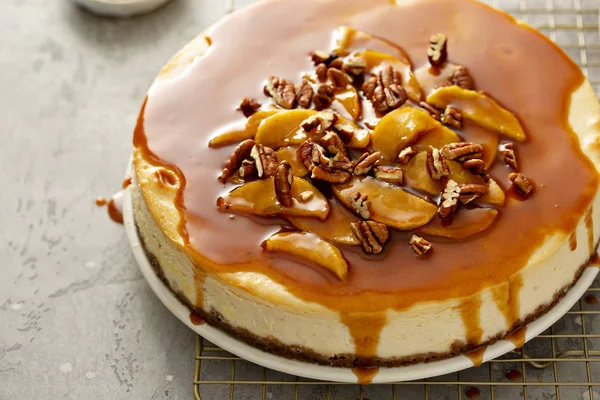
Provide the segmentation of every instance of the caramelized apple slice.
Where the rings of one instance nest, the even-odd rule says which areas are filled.
[[[356,51],[368,49],[383,53],[387,53],[406,64],[410,64],[408,55],[399,47],[393,43],[384,39],[372,35],[346,26],[343,26],[336,29],[334,36],[334,46],[333,51],[338,54],[344,56]]]
[[[452,160],[445,160],[448,166],[450,171],[449,179],[453,180],[459,184],[485,184],[485,183],[481,176],[474,174],[467,170],[463,168],[462,164],[456,161]]]
[[[359,245],[360,243],[352,232],[350,223],[360,219],[345,208],[337,201],[334,199],[330,201],[330,212],[328,218],[324,221],[320,221],[314,218],[296,217],[287,217],[288,221],[295,227],[301,230],[312,232],[328,240],[338,243],[350,245]]]
[[[248,118],[245,129],[229,131],[218,135],[210,140],[209,147],[216,148],[229,145],[240,142],[247,139],[252,139],[256,134],[259,126],[263,120],[279,112],[279,110],[262,110],[256,112]]]
[[[414,71],[414,74],[426,96],[427,96],[443,83],[451,78],[453,74],[459,70],[461,66],[448,61],[441,67],[433,67],[428,63]]]
[[[366,50],[357,52],[352,56],[362,58],[366,61],[366,71],[374,73],[380,67],[387,66],[391,66],[402,74],[402,86],[406,91],[409,99],[417,103],[421,101],[422,97],[421,88],[417,80],[412,71],[411,63],[405,62],[391,55],[372,50]]]
[[[256,142],[275,149],[295,144],[299,144],[306,139],[306,135],[304,131],[301,127],[301,123],[317,112],[313,110],[296,109],[277,113],[265,119],[259,126],[254,139]]]
[[[412,146],[415,151],[426,151],[429,146],[432,146],[436,148],[441,149],[444,145],[460,141],[460,138],[455,132],[440,124],[438,124],[432,129],[427,132],[418,139]]]
[[[435,196],[439,195],[441,193],[442,189],[440,182],[433,180],[428,172],[426,164],[427,154],[424,150],[413,156],[407,165],[403,167],[405,179],[405,183],[412,188],[426,193]]]
[[[357,91],[354,87],[350,87],[342,91],[336,93],[332,105],[332,109],[337,112],[344,117],[353,120],[358,120],[360,116],[361,112],[361,105],[360,98]]]
[[[457,86],[451,86],[437,89],[427,97],[427,102],[439,108],[444,108],[449,105],[451,105],[461,111],[464,118],[472,121],[486,128],[494,131],[516,141],[524,141],[526,136],[518,120],[515,116],[492,99],[479,92],[470,90],[463,89]]]
[[[277,150],[277,154],[279,162],[287,161],[291,166],[293,175],[301,178],[306,176],[309,172],[304,165],[298,158],[297,151],[297,147],[291,146],[286,146],[288,147],[283,147]]]
[[[330,271],[342,280],[346,279],[348,272],[348,266],[340,250],[325,240],[314,234],[305,232],[300,233],[296,232],[281,232],[273,235],[266,240],[262,245],[265,250],[271,252],[277,252],[289,254],[306,260],[316,264]]]
[[[505,194],[503,190],[493,178],[488,181],[488,190],[486,194],[475,201],[478,203],[485,203],[496,206],[503,206],[505,201]]]
[[[428,143],[444,144],[461,141],[457,134],[449,129],[444,127],[424,110],[410,107],[403,107],[389,113],[380,121],[371,134],[372,145],[375,151],[380,151],[385,160],[390,161],[395,161],[400,151],[421,139],[422,136],[431,134],[432,137],[420,143],[426,150]]]
[[[348,183],[340,185],[333,185],[333,191],[335,195],[347,208],[352,209],[352,205],[349,199],[353,193],[359,192],[363,195],[367,195],[371,204],[369,208],[369,219],[376,221],[401,230],[407,230],[414,229],[426,224],[436,215],[437,207],[429,202],[407,192],[402,188],[379,181],[371,177],[354,177]]]
[[[275,216],[273,215],[314,217],[323,220],[327,218],[329,211],[329,206],[327,201],[323,195],[313,186],[308,181],[294,176],[291,190],[294,203],[292,207],[283,207],[277,200],[274,187],[274,181],[272,177],[267,179],[250,182],[233,190],[226,195],[218,198],[217,205],[221,212],[235,212],[248,213],[261,216]],[[306,197],[305,192],[313,194],[306,200],[302,199]]]
[[[456,213],[452,214],[452,220],[445,220],[437,217],[428,224],[418,229],[418,232],[429,235],[443,237],[453,239],[464,239],[484,231],[490,227],[495,220],[498,214],[497,210],[489,208],[477,208],[469,210],[463,209]]]

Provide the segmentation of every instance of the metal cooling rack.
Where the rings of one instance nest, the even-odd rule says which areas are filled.
[[[486,363],[479,367],[424,380],[391,384],[375,384],[367,386],[318,381],[289,375],[258,366],[226,352],[198,336],[196,346],[193,390],[196,400],[255,400],[325,400],[468,399],[467,392],[472,387],[480,391],[478,399],[523,399],[548,400],[553,399],[600,400],[600,303],[590,304],[600,297],[600,274],[584,297],[562,318],[547,331],[525,344],[523,348]],[[600,97],[600,0],[485,0],[490,4],[507,12],[537,28],[558,44],[578,63]],[[226,0],[223,14],[255,2],[255,0]],[[508,370],[518,371],[519,379],[512,381],[505,376]]]

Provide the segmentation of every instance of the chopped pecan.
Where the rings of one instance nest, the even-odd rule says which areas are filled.
[[[365,175],[374,167],[379,163],[380,159],[380,152],[375,152],[371,154],[367,153],[362,154],[362,155],[357,161],[354,170],[354,175]]]
[[[299,195],[301,202],[306,202],[313,198],[314,194],[314,193],[310,191],[306,191],[299,194]]]
[[[451,106],[447,106],[442,116],[441,120],[443,123],[456,129],[462,129],[462,125],[463,117],[461,112],[457,109]]]
[[[311,178],[320,180],[336,184],[341,183],[346,183],[352,176],[350,172],[340,169],[331,168],[324,165],[317,165],[312,170]]]
[[[448,56],[447,51],[447,37],[443,34],[439,33],[431,36],[429,40],[430,45],[429,46],[427,53],[430,64],[434,66],[439,66],[446,62]]]
[[[513,143],[507,143],[500,146],[500,154],[503,158],[503,160],[507,165],[513,169],[513,170],[518,171],[518,166],[514,149],[514,147]]]
[[[331,61],[328,65],[329,68],[332,68],[336,69],[341,70],[343,66],[343,60],[340,58],[335,58],[335,59]]]
[[[326,64],[322,63],[318,65],[317,66],[315,72],[318,80],[321,82],[322,82],[326,81],[327,77],[327,72],[328,68],[327,68]]]
[[[459,184],[460,192],[459,199],[462,204],[467,204],[486,194],[488,189],[487,185],[479,184]]]
[[[335,155],[340,154],[344,155],[347,159],[349,156],[348,151],[342,140],[339,135],[335,132],[329,131],[321,140],[321,142],[326,148],[329,152]]]
[[[297,155],[299,159],[300,159],[302,163],[308,170],[312,170],[314,168],[314,164],[312,160],[313,149],[315,144],[310,138],[301,144],[297,151]]]
[[[526,196],[530,195],[534,188],[533,183],[521,173],[509,173],[509,179],[520,193]]]
[[[451,213],[455,212],[458,207],[458,200],[460,193],[460,188],[458,184],[453,179],[449,179],[443,192],[441,195],[440,202],[438,210],[438,215],[442,218],[448,217]]]
[[[337,114],[329,111],[324,111],[311,116],[301,123],[301,126],[305,132],[311,132],[317,128],[321,133],[331,128],[337,120]]]
[[[257,176],[258,172],[255,161],[250,160],[243,160],[238,172],[241,178],[245,178],[255,176]]]
[[[307,79],[303,79],[302,82],[298,88],[296,98],[296,102],[299,107],[304,108],[309,108],[312,102],[313,92],[312,86],[310,84]]]
[[[315,66],[322,64],[328,65],[330,63],[335,59],[338,57],[335,53],[329,53],[331,52],[316,50],[318,51],[314,51],[311,55],[311,58]]]
[[[364,250],[367,254],[378,254],[383,250],[383,246],[387,241],[389,237],[389,232],[387,226],[384,224],[373,221],[357,221],[351,223],[351,229],[356,238],[361,242]]]
[[[471,159],[467,160],[462,163],[462,167],[467,170],[468,170],[474,174],[480,175],[485,173],[486,164],[485,163],[482,159]]]
[[[359,57],[349,57],[344,60],[342,68],[343,71],[351,75],[358,76],[362,75],[364,73],[366,66],[366,62],[363,58]]]
[[[318,87],[317,92],[313,97],[313,102],[316,110],[322,110],[330,106],[333,101],[334,97],[334,90],[333,86],[327,84],[323,84]]]
[[[261,106],[261,104],[256,100],[252,98],[244,97],[241,102],[237,110],[241,111],[245,117],[249,117],[255,113]]]
[[[264,178],[273,176],[278,165],[278,157],[276,151],[266,146],[260,144],[256,144],[252,147],[250,155],[255,161],[257,170],[257,174],[259,178]]]
[[[394,184],[403,184],[403,172],[400,168],[387,166],[376,166],[374,169],[374,174],[375,178],[381,181]]]
[[[379,113],[386,113],[399,107],[407,101],[408,97],[406,91],[401,85],[401,74],[391,66],[385,66],[379,73],[363,83],[362,88],[365,95],[371,102],[375,110]]]
[[[332,68],[328,68],[327,75],[330,80],[335,88],[341,89],[346,88],[349,83],[351,82],[351,78],[344,72],[338,69]]]
[[[448,144],[442,147],[441,154],[442,152],[443,157],[449,160],[456,160],[460,162],[463,162],[467,160],[481,158],[483,149],[483,147],[479,144],[471,142],[457,142]]]
[[[338,122],[334,125],[334,129],[338,134],[344,143],[349,143],[356,134],[358,133],[356,128],[351,124],[343,122]]]
[[[454,72],[450,78],[437,86],[438,87],[458,86],[464,89],[470,90],[474,90],[474,84],[472,79],[466,67],[461,66]]]
[[[370,209],[371,203],[368,199],[368,195],[364,193],[364,195],[359,192],[353,192],[347,196],[347,199],[350,203],[355,212],[364,219],[370,219]]]
[[[420,107],[426,111],[435,119],[439,121],[441,120],[442,113],[430,104],[422,100],[419,104]]]
[[[267,84],[264,89],[265,94],[272,97],[274,102],[279,106],[285,109],[290,109],[294,107],[296,99],[294,84],[289,80],[273,76],[268,76]]]
[[[450,174],[450,170],[441,153],[438,149],[432,146],[429,146],[427,152],[427,169],[432,179],[436,180],[440,180],[443,176],[447,176]]]
[[[249,139],[240,143],[231,155],[226,163],[221,175],[218,179],[223,183],[224,183],[242,166],[242,162],[250,156],[252,150],[255,145],[255,140]]]
[[[288,162],[284,161],[277,167],[274,178],[274,182],[275,192],[278,202],[284,207],[292,207],[294,203],[291,191],[292,187],[293,180],[292,167]]]
[[[425,254],[430,251],[432,247],[431,243],[426,240],[423,238],[415,234],[412,234],[409,243],[414,252],[419,256],[421,256]]]
[[[416,151],[411,147],[407,147],[400,152],[398,156],[398,162],[403,165],[408,164],[408,163],[415,154],[416,156]]]

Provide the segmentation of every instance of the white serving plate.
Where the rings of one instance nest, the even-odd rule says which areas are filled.
[[[126,188],[123,207],[124,224],[133,253],[145,278],[154,292],[162,302],[174,315],[195,332],[211,342],[227,351],[247,360],[265,367],[298,376],[327,381],[357,383],[357,376],[348,368],[342,368],[316,365],[288,359],[265,352],[246,344],[207,324],[195,325],[190,321],[190,310],[182,304],[155,274],[141,245],[134,222],[130,190]],[[382,383],[414,380],[432,377],[454,372],[472,367],[472,361],[465,356],[461,355],[445,360],[392,368],[381,368],[371,382]],[[558,303],[544,315],[527,325],[526,336],[527,341],[542,333],[565,314],[589,288],[600,269],[596,266],[589,266],[583,273],[580,279]],[[496,358],[514,349],[515,345],[511,341],[501,340],[487,347],[483,356],[483,362]]]

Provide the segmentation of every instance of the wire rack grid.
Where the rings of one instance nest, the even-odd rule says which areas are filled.
[[[523,348],[486,363],[479,367],[424,380],[391,384],[375,384],[367,386],[318,381],[289,375],[261,367],[228,353],[198,336],[196,346],[193,390],[196,400],[250,399],[275,400],[318,400],[459,399],[476,398],[483,399],[533,399],[537,400],[564,399],[600,400],[600,276],[584,296],[563,318],[542,334],[527,343]],[[578,63],[600,97],[600,0],[485,0],[490,4],[507,12],[537,28],[562,47],[572,59]],[[224,14],[252,3],[257,0],[225,0]]]

